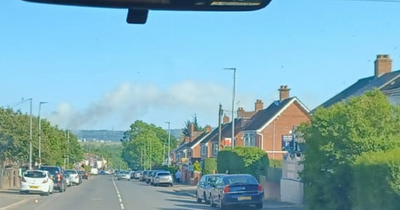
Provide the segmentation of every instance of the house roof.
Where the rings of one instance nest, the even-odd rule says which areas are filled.
[[[218,127],[214,129],[213,129],[211,133],[210,131],[210,134],[203,139],[200,143],[203,144],[208,143],[211,139],[218,138],[219,129]],[[223,123],[222,128],[227,125],[228,124],[224,124]]]
[[[389,73],[383,74],[382,76],[378,77],[373,76],[361,79],[335,96],[320,105],[320,107],[324,107],[326,108],[335,104],[342,101],[350,99],[352,97],[356,97],[361,95],[368,91],[373,90],[371,89],[377,88],[383,91],[391,89],[400,87],[400,79],[399,81],[400,74],[400,70]]]
[[[260,130],[264,128],[266,126],[290,105],[293,103],[296,103],[300,105],[304,110],[308,114],[309,110],[301,101],[296,98],[298,97],[292,97],[283,100],[280,102],[279,100],[275,101],[269,105],[266,109],[262,110],[257,113],[251,118],[249,123],[244,130]]]
[[[186,147],[188,148],[192,148],[192,149],[198,144],[207,136],[212,132],[204,132],[201,134],[196,138],[192,141],[188,143],[187,143]]]

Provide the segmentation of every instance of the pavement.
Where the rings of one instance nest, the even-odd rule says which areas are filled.
[[[265,200],[264,203],[264,208],[262,209],[275,209],[299,210],[303,210],[306,208],[302,205],[284,202],[275,201],[269,200]],[[177,192],[185,194],[194,198],[196,198],[196,186],[195,186],[176,184],[173,188],[174,191]]]
[[[14,208],[38,197],[40,195],[24,195],[20,194],[19,189],[14,188],[12,189],[0,189],[0,210],[6,210],[10,208]]]

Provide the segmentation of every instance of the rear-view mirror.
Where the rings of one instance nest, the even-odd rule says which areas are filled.
[[[268,5],[271,0],[23,0],[25,1],[54,4],[84,6],[99,7],[116,8],[124,8],[128,9],[127,23],[143,24],[146,23],[149,10],[162,10],[185,11],[250,11],[262,9]]]

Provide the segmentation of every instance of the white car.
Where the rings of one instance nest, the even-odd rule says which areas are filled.
[[[82,181],[79,175],[77,170],[67,169],[68,170],[64,170],[64,173],[69,175],[69,178],[72,185],[79,185],[83,182]]]
[[[173,186],[173,181],[172,174],[168,171],[157,171],[154,177],[153,185],[156,186],[164,185],[169,186]]]
[[[27,170],[23,175],[22,177],[20,191],[22,193],[37,193],[41,194],[46,195],[52,194],[53,192],[54,183],[48,171],[38,170]]]
[[[117,177],[117,180],[126,180],[130,181],[131,180],[130,173],[129,171],[120,171]]]

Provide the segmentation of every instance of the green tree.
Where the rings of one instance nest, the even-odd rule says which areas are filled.
[[[6,109],[0,108],[0,161],[11,160],[21,165],[24,164],[28,165],[29,161],[30,129],[30,116],[19,111],[15,111],[11,109]],[[65,131],[61,130],[56,126],[51,125],[48,121],[42,119],[42,148],[42,164],[53,164],[62,165],[66,156],[67,148]],[[38,154],[38,118],[33,116],[32,125],[32,157],[33,163],[39,163]],[[78,162],[82,160],[82,152],[79,144],[78,144],[76,136],[71,134],[70,137],[69,150],[70,160],[74,162]]]
[[[195,115],[194,113],[192,121],[190,120],[186,120],[184,123],[184,127],[181,129],[182,131],[183,136],[188,137],[190,137],[191,136],[190,129],[191,124],[193,124],[194,128],[194,131],[204,131],[204,128],[199,125],[198,122],[196,113]]]
[[[201,172],[201,166],[199,162],[199,161],[196,160],[194,164],[193,165],[193,170],[199,172]]]
[[[311,117],[311,123],[302,125],[299,131],[303,136],[306,141],[307,147],[305,154],[304,169],[301,176],[305,184],[306,203],[310,210],[319,209],[352,209],[353,203],[353,168],[355,160],[363,153],[385,151],[400,147],[400,109],[391,105],[385,96],[378,90],[373,90],[359,97],[352,98],[347,102],[338,103],[327,109],[319,108]]]
[[[127,162],[130,167],[134,169],[137,168],[150,168],[150,161],[152,167],[157,167],[161,166],[164,161],[168,157],[163,156],[165,147],[165,154],[168,150],[168,132],[162,128],[158,127],[153,124],[148,124],[142,121],[137,120],[130,127],[131,129],[125,132],[122,141],[123,148],[122,155],[124,161]],[[170,146],[171,146],[170,150],[176,147],[177,142],[175,138],[171,135]]]

